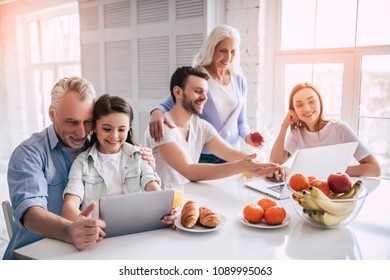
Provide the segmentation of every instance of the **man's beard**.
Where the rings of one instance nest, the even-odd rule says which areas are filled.
[[[202,110],[198,110],[194,107],[192,102],[185,96],[187,95],[183,95],[182,105],[184,109],[188,112],[198,115],[200,115],[202,114]]]

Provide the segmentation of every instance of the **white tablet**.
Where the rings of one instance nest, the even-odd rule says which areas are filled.
[[[169,214],[172,208],[174,192],[173,190],[162,190],[160,191],[146,192],[123,195],[103,197],[99,201],[99,215],[100,219],[104,220],[106,224],[105,232],[106,234],[106,238],[135,233],[160,229],[168,227],[170,226],[161,222],[161,218],[165,215]]]

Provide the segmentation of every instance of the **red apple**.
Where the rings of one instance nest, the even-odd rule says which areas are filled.
[[[319,179],[315,179],[310,182],[310,185],[319,189],[327,196],[330,194],[330,189],[329,185],[326,181]]]
[[[260,146],[264,141],[264,139],[262,135],[258,132],[251,132],[250,135],[250,139],[255,145],[259,145]]]
[[[331,190],[335,193],[344,193],[348,191],[352,186],[352,182],[349,175],[345,173],[333,173],[328,176],[327,182]]]

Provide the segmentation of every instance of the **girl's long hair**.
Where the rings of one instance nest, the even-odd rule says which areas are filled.
[[[127,137],[126,142],[136,146],[136,142],[134,138],[132,127],[134,117],[133,110],[130,104],[124,99],[118,96],[111,96],[108,94],[104,94],[98,98],[95,104],[93,112],[93,116],[94,128],[96,127],[96,121],[100,119],[102,116],[106,116],[112,113],[123,113],[129,116],[130,123],[129,126],[129,131]],[[94,132],[92,136],[90,145],[94,144],[97,140],[96,132]]]

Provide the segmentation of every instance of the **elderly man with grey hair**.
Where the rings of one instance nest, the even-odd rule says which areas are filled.
[[[85,150],[89,143],[90,135],[93,128],[93,111],[96,95],[95,91],[91,83],[85,79],[78,77],[60,79],[54,86],[51,92],[51,104],[49,110],[49,114],[52,124],[40,132],[34,134],[29,138],[21,143],[14,151],[9,162],[8,175],[9,190],[15,221],[15,229],[4,255],[3,259],[12,259],[14,250],[46,237],[52,238],[71,243],[77,248],[81,250],[91,247],[104,237],[105,221],[89,216],[97,204],[92,204],[85,208],[74,222],[60,216],[63,204],[63,193],[68,181],[68,173],[73,161],[79,153]],[[140,154],[154,167],[154,159],[151,155],[151,151],[143,149]]]

